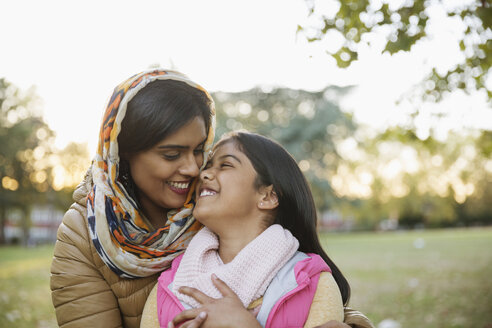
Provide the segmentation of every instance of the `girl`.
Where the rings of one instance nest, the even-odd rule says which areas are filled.
[[[221,139],[214,148],[214,156],[200,175],[197,191],[197,202],[194,211],[195,218],[206,226],[192,240],[185,253],[174,260],[171,269],[162,273],[158,281],[156,298],[150,297],[144,315],[152,308],[151,303],[157,300],[157,315],[162,328],[190,320],[181,327],[198,327],[202,322],[204,327],[213,327],[218,320],[223,324],[227,316],[231,321],[225,326],[236,327],[313,327],[331,320],[343,321],[343,305],[348,303],[350,295],[350,286],[338,268],[322,249],[316,231],[316,211],[310,189],[295,161],[282,146],[266,138],[252,133],[236,132]],[[228,305],[227,310],[214,313],[214,300],[227,295],[236,306]]]
[[[181,73],[160,69],[155,69],[134,75],[116,87],[107,107],[102,122],[97,153],[82,183],[78,186],[73,195],[75,202],[66,213],[58,231],[51,271],[52,300],[55,307],[58,324],[62,327],[139,327],[144,305],[160,273],[169,267],[172,260],[186,248],[191,238],[202,226],[191,217],[194,202],[192,197],[200,168],[205,164],[214,137],[215,113],[212,98],[205,90]]]

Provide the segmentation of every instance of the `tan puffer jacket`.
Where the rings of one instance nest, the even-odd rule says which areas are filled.
[[[87,192],[87,185],[81,184],[74,193],[73,197],[75,202],[66,213],[58,230],[51,271],[51,280],[52,300],[54,305],[59,326],[68,328],[77,327],[123,327],[134,328],[139,327],[141,316],[145,302],[156,281],[158,275],[136,279],[120,278],[107,267],[100,258],[93,245],[89,235],[85,203]]]
[[[58,230],[57,238],[51,270],[51,280],[52,300],[54,305],[59,326],[63,328],[100,327],[110,328],[117,327],[135,328],[139,327],[143,309],[149,294],[155,285],[158,275],[143,278],[133,279],[120,278],[107,267],[100,258],[93,245],[89,235],[85,204],[88,187],[82,182],[77,188],[73,196],[75,202],[66,213]],[[370,322],[361,312],[345,308],[345,322],[354,328],[373,328]]]

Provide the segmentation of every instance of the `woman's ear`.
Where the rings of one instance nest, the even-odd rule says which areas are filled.
[[[278,197],[274,190],[273,189],[273,185],[270,185],[266,187],[262,187],[260,191],[260,197],[257,205],[259,209],[264,210],[270,210],[274,209],[278,207]]]

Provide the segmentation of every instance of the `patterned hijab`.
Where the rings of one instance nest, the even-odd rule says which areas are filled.
[[[204,166],[213,143],[215,126],[215,114],[214,103],[208,92],[179,72],[159,69],[154,69],[133,76],[116,87],[104,114],[96,155],[88,172],[87,179],[92,181],[87,200],[87,212],[90,235],[97,252],[108,267],[121,277],[134,278],[149,276],[162,271],[168,267],[171,261],[185,249],[191,239],[201,226],[191,215],[194,204],[193,193],[197,181],[193,182],[183,207],[168,212],[165,227],[155,230],[151,228],[135,201],[118,179],[120,162],[117,139],[121,128],[122,121],[125,116],[128,102],[143,88],[152,81],[170,79],[183,82],[204,92],[211,101],[211,121],[204,149]]]

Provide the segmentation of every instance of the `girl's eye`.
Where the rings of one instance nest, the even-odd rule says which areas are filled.
[[[232,167],[232,165],[230,163],[226,162],[222,163],[221,163],[220,167]]]

